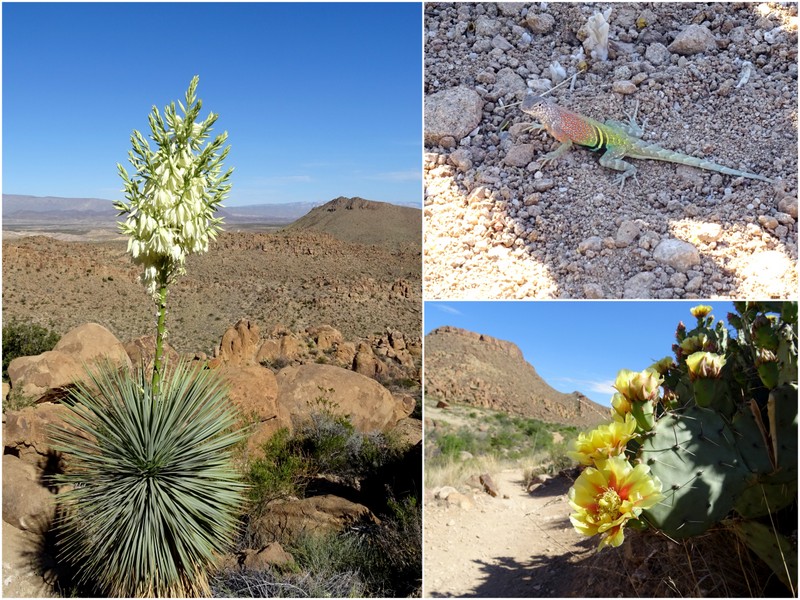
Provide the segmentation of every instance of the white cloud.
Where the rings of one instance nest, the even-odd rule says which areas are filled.
[[[613,395],[616,391],[613,386],[615,382],[612,380],[589,380],[569,378],[561,377],[563,378],[554,378],[554,380],[570,383],[581,389],[595,393]]]
[[[431,303],[430,306],[434,307],[443,312],[456,315],[462,315],[463,313],[457,309],[453,307],[446,304],[438,303]]]

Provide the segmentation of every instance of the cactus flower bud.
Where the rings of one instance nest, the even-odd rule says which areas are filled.
[[[709,378],[716,379],[720,377],[722,369],[726,363],[725,357],[714,353],[701,351],[694,353],[687,357],[686,362],[689,370],[690,378],[693,380],[700,378]]]

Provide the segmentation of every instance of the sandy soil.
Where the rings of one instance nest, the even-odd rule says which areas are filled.
[[[501,495],[495,498],[475,488],[465,494],[474,499],[474,507],[466,509],[433,497],[433,489],[426,498],[424,517],[425,536],[424,561],[424,597],[556,597],[569,595],[575,563],[593,553],[597,542],[579,535],[570,524],[568,517],[570,511],[566,495],[572,481],[562,475],[528,491],[524,488],[522,469],[501,471],[493,476]]]

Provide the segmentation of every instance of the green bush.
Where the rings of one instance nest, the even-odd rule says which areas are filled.
[[[302,490],[307,479],[307,468],[303,458],[293,447],[289,430],[284,428],[278,431],[262,446],[263,456],[251,462],[247,478],[250,485],[249,494],[251,502],[257,505],[263,504],[272,500],[292,495],[302,495]]]
[[[71,456],[67,473],[56,476],[56,483],[72,488],[57,496],[64,517],[59,526],[59,558],[75,570],[78,584],[92,587],[100,595],[127,596],[208,596],[207,575],[217,556],[231,548],[245,489],[231,463],[231,450],[241,437],[223,385],[214,372],[180,363],[164,381],[159,394],[154,395],[151,380],[142,370],[133,375],[110,366],[90,373],[90,382],[79,383],[66,402],[72,412],[65,418],[70,428],[60,427],[53,432],[54,448]]]
[[[24,356],[34,356],[53,349],[60,339],[60,335],[41,326],[31,323],[23,323],[13,319],[2,328],[2,376],[4,380],[8,380],[7,367],[14,358]]]

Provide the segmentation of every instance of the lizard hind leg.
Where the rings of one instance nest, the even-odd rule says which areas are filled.
[[[642,138],[644,134],[644,128],[646,124],[646,119],[640,127],[636,120],[638,112],[639,103],[637,99],[636,105],[632,114],[625,114],[628,118],[628,123],[614,120],[606,120],[604,124],[619,128],[629,135],[638,138]]]
[[[624,153],[617,150],[609,149],[600,157],[599,161],[602,166],[622,172],[616,177],[615,182],[620,182],[620,191],[622,191],[625,182],[629,177],[633,177],[634,181],[639,184],[636,174],[637,168],[632,164],[623,160]]]

